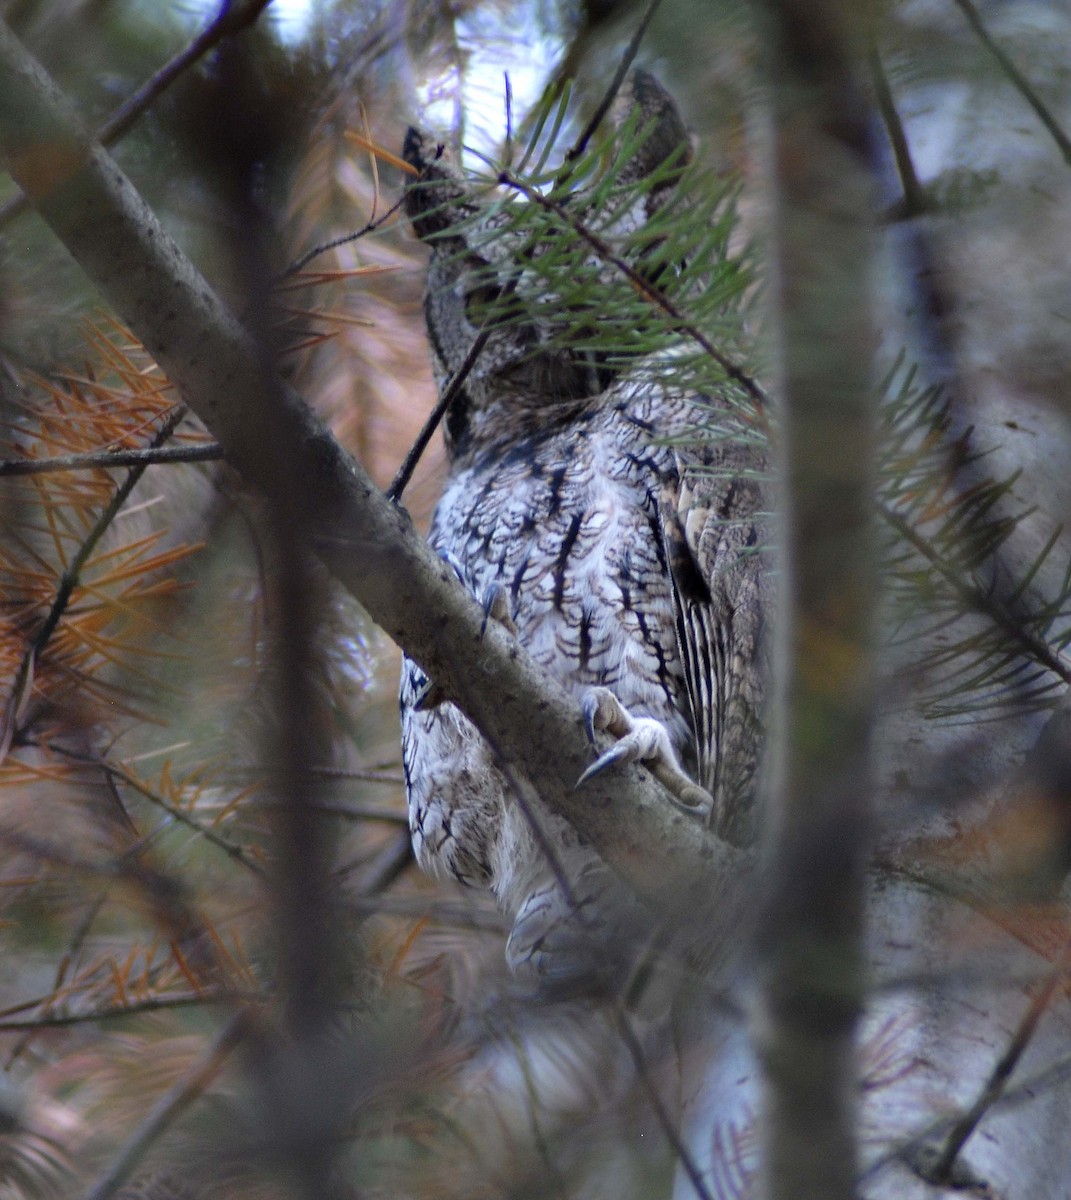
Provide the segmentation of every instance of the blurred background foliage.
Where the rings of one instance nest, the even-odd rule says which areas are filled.
[[[280,555],[259,500],[245,491],[132,338],[112,321],[76,267],[0,177],[0,412],[4,460],[132,450],[160,442],[208,455],[206,461],[0,476],[0,657],[4,704],[0,804],[0,1198],[84,1195],[117,1164],[157,1176],[157,1196],[317,1195],[294,1164],[329,1129],[336,1196],[647,1196],[667,1190],[674,1159],[645,1096],[666,1065],[653,1058],[642,1086],[610,1023],[583,1007],[518,1008],[502,966],[502,920],[483,896],[433,884],[411,871],[397,743],[396,651],[315,566],[307,569],[310,793],[329,849],[329,918],[340,949],[331,980],[337,1019],[319,1091],[280,1101],[292,1063],[264,1049],[280,1019],[273,824],[279,802],[272,758],[287,714],[274,701],[281,638]],[[634,4],[540,0],[322,0],[274,2],[236,36],[219,40],[141,113],[113,148],[123,168],[213,285],[273,346],[284,372],[382,486],[391,481],[434,401],[421,312],[424,251],[397,217],[399,147],[409,122],[432,127],[473,169],[502,150],[508,74],[517,137],[549,82],[570,79],[574,92],[562,144],[597,103],[642,13]],[[878,49],[917,175],[916,193],[889,172],[886,358],[922,363],[919,388],[953,379],[965,402],[954,419],[984,431],[988,473],[1015,482],[1029,565],[1071,506],[1066,389],[1071,291],[1068,155],[954,0],[905,0],[882,11]],[[710,179],[735,196],[734,248],[761,241],[763,132],[755,46],[746,7],[663,0],[639,56],[679,98]],[[94,128],[206,28],[257,6],[93,0],[5,0],[0,12]],[[989,33],[1026,73],[1057,128],[1071,113],[1065,6],[1025,0],[979,7]],[[418,524],[426,524],[442,478],[442,448],[434,441],[405,497]],[[922,231],[929,258],[922,263],[905,228]],[[757,332],[746,308],[736,316],[740,340]]]

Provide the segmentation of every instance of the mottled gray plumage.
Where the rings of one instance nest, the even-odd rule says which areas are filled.
[[[430,541],[454,566],[462,582],[498,618],[511,622],[521,643],[606,727],[604,688],[625,708],[623,732],[638,718],[637,733],[622,744],[632,753],[647,736],[668,737],[668,779],[680,801],[707,800],[719,831],[746,841],[762,694],[761,650],[764,579],[755,550],[760,500],[757,453],[735,437],[695,445],[695,429],[723,404],[709,397],[674,394],[639,371],[617,376],[552,338],[553,302],[544,297],[524,317],[494,330],[445,421],[451,473],[431,526]],[[515,923],[508,950],[511,964],[561,988],[627,963],[634,911],[600,862],[564,821],[539,807],[537,813],[584,914],[577,921],[484,739],[452,704],[438,702],[432,682],[407,660],[401,686],[403,752],[414,846],[423,868],[492,889]],[[432,245],[425,317],[440,385],[457,371],[479,333],[480,305],[489,289],[525,304],[522,250],[497,228],[501,215],[485,217],[427,137],[411,130],[403,153],[422,175],[407,195],[407,209],[417,234]],[[644,178],[671,157],[687,158],[685,131],[668,96],[650,76],[636,71],[627,89],[651,130],[620,176]],[[640,212],[624,211],[620,220],[643,224],[672,183],[644,193]]]

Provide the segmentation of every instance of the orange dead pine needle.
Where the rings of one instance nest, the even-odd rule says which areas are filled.
[[[412,165],[378,144],[373,140],[353,131],[346,130],[344,136],[347,140],[381,160],[411,176],[417,176],[419,172]]]

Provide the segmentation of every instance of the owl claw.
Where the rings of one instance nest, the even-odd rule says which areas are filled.
[[[424,683],[416,690],[412,702],[413,711],[430,711],[445,703],[447,698],[444,690],[431,679],[425,679]]]
[[[641,761],[672,795],[682,804],[690,808],[713,804],[708,792],[692,781],[679,765],[665,726],[654,719],[633,717],[607,688],[593,688],[584,695],[582,709],[589,739],[594,745],[596,730],[604,730],[619,739],[615,745],[601,755],[579,778],[576,788],[616,763]]]
[[[448,550],[441,550],[438,552],[441,560],[453,570],[458,579],[463,585],[467,586],[465,574],[461,563],[457,556]]]
[[[486,590],[483,602],[484,617],[481,627],[481,638],[485,634],[489,620],[494,620],[513,636],[518,636],[518,630],[511,613],[506,589],[497,583],[492,583]]]

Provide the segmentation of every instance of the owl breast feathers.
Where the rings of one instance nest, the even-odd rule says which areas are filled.
[[[545,275],[531,282],[526,267],[539,254],[507,228],[500,208],[485,211],[447,167],[428,138],[411,129],[403,153],[421,176],[407,191],[406,206],[416,233],[432,247],[425,313],[440,386],[457,372],[482,330],[484,346],[445,420],[450,476],[433,520],[430,542],[452,564],[462,582],[576,698],[594,723],[621,737],[622,755],[642,758],[688,804],[702,797],[718,832],[737,841],[749,840],[753,817],[751,795],[761,711],[766,580],[761,561],[761,454],[752,438],[702,439],[696,428],[737,419],[729,400],[676,392],[639,360],[609,360],[570,345],[555,329],[555,298]],[[419,864],[436,874],[491,888],[514,923],[507,952],[511,965],[548,988],[568,991],[621,977],[644,919],[637,905],[565,822],[540,805],[518,805],[485,740],[453,704],[436,700],[434,687],[415,663],[404,662],[401,689],[403,755],[412,835]],[[617,170],[620,185],[652,178],[603,230],[631,246],[678,180],[688,156],[685,130],[669,97],[649,75],[633,72],[623,110],[633,150]],[[544,830],[555,864],[530,828],[533,814]],[[584,213],[581,193],[570,211]]]

